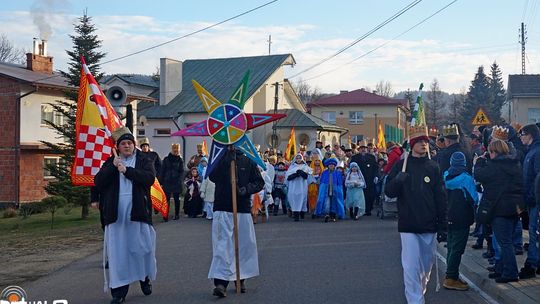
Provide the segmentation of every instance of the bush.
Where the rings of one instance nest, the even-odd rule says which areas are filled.
[[[32,215],[33,214],[43,213],[43,212],[47,211],[45,207],[40,200],[35,202],[21,203],[19,205],[19,215],[20,215],[25,219]]]
[[[64,197],[54,195],[56,196],[50,196],[45,198],[41,201],[43,205],[51,214],[51,229],[53,229],[54,219],[54,215],[57,210],[63,206],[67,205],[67,201]]]
[[[13,218],[17,216],[17,210],[13,208],[6,208],[3,213],[3,218]]]

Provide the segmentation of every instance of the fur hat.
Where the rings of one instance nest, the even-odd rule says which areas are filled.
[[[117,146],[121,141],[126,140],[131,140],[135,145],[135,139],[133,135],[130,130],[127,127],[123,126],[113,131],[111,135]]]

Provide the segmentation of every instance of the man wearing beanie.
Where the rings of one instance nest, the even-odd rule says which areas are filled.
[[[127,128],[122,127],[112,133],[112,137],[116,142],[118,153],[113,149],[114,156],[110,157],[95,176],[95,184],[101,195],[101,200],[103,204],[100,208],[104,226],[104,255],[105,289],[111,288],[112,298],[111,304],[124,302],[129,289],[129,284],[139,281],[143,294],[148,295],[152,293],[151,281],[156,279],[156,260],[155,256],[156,236],[152,223],[150,189],[155,179],[155,173],[153,165],[140,152],[135,149],[135,139]],[[105,269],[106,262],[108,262],[109,268]]]
[[[411,150],[411,154],[405,159],[398,161],[391,171],[385,189],[385,194],[390,197],[397,197],[398,211],[398,229],[400,233],[402,246],[401,259],[402,263],[406,298],[408,303],[425,303],[424,296],[434,260],[436,247],[435,243],[436,235],[438,241],[444,241],[446,233],[446,199],[443,187],[442,175],[436,162],[428,158],[428,149],[429,139],[426,126],[412,126],[409,131]]]
[[[534,187],[535,178],[540,172],[540,129],[534,124],[530,124],[521,128],[519,132],[521,142],[528,147],[528,151],[524,159],[523,165],[524,189],[524,199],[529,211],[529,245],[527,257],[524,267],[520,271],[519,278],[522,279],[534,278],[536,270],[539,275],[540,264],[538,242],[538,235],[533,232],[537,231],[539,218],[538,215],[539,210],[536,205],[536,201]]]

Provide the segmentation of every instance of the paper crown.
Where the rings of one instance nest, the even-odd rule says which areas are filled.
[[[196,147],[198,149],[202,149],[203,145],[201,144],[197,144]]]
[[[438,136],[438,132],[437,128],[429,128],[428,133],[430,138],[431,137],[436,137]]]
[[[307,149],[306,145],[300,145],[299,150],[302,151],[306,151]]]
[[[504,141],[508,141],[509,135],[509,129],[504,127],[498,126],[494,126],[492,132],[491,137],[494,139],[502,140]]]
[[[445,137],[456,136],[456,137],[460,135],[459,132],[457,124],[449,124],[451,125],[444,126],[443,129],[443,136]]]
[[[427,126],[423,125],[419,125],[421,126],[410,126],[409,129],[409,138],[412,139],[423,136],[426,137],[428,136],[428,131]]]
[[[131,135],[132,138],[133,136],[131,132],[127,127],[123,126],[117,129],[112,132],[111,136],[115,143],[119,141],[117,140],[119,139],[124,135]]]
[[[139,140],[139,146],[146,145],[144,144],[149,145],[150,145],[150,142],[148,138],[146,137],[145,137]]]

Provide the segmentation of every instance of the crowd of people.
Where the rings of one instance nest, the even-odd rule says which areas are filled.
[[[487,249],[483,255],[493,265],[486,274],[500,284],[530,278],[540,274],[540,261],[537,235],[540,199],[540,129],[534,124],[524,126],[510,125],[474,128],[471,134],[465,134],[457,123],[443,127],[440,134],[429,134],[426,127],[415,126],[409,129],[409,137],[403,144],[388,141],[384,151],[364,141],[346,145],[327,145],[319,140],[311,151],[301,145],[298,153],[289,159],[279,150],[269,149],[259,152],[267,168],[257,167],[239,151],[228,151],[226,159],[236,157],[251,174],[239,177],[239,212],[241,219],[251,229],[240,233],[246,252],[251,252],[256,256],[247,258],[241,284],[245,292],[244,279],[259,274],[253,225],[261,215],[264,221],[273,216],[289,216],[294,223],[310,219],[324,222],[335,222],[348,218],[355,221],[372,214],[375,204],[384,197],[397,198],[398,224],[402,245],[402,260],[406,298],[409,303],[422,303],[434,259],[437,242],[447,242],[448,253],[446,277],[442,286],[454,290],[468,290],[468,284],[459,278],[459,266],[470,235],[478,239],[470,250]],[[185,163],[180,154],[180,144],[172,144],[170,153],[161,161],[159,155],[151,150],[147,139],[140,143],[140,157],[145,159],[144,165],[150,166],[163,187],[168,202],[174,200],[174,221],[180,218],[180,198],[183,194],[183,211],[186,217],[213,219],[213,231],[230,231],[231,201],[230,177],[225,166],[206,177],[208,162],[201,145],[197,145],[197,153]],[[140,203],[135,201],[135,193],[121,178],[119,186],[112,188],[109,179],[121,173],[131,180],[144,179],[145,186],[149,181],[146,176],[135,174],[139,161],[131,168],[129,154],[122,154],[105,164],[96,178],[97,189],[116,204],[128,198],[127,193],[132,192],[133,207]],[[214,295],[221,297],[226,295],[227,282],[234,280],[232,268],[224,271],[225,263],[215,251],[209,276],[215,281]],[[113,254],[117,249],[111,240],[118,238],[117,234],[128,228],[114,229],[111,225],[118,216],[129,217],[126,212],[114,211],[110,206],[102,210],[105,217],[107,251]],[[135,276],[147,290],[156,273],[150,264],[143,275]],[[527,251],[527,261],[519,270],[515,256]],[[121,283],[109,285],[115,294],[126,295]],[[230,238],[221,238],[222,245],[216,242],[214,246],[232,247]],[[148,222],[146,215],[136,218],[131,213],[131,221]],[[155,243],[155,233],[152,228],[145,237]],[[523,230],[528,230],[528,244],[523,244]],[[117,259],[114,254],[109,257],[110,261]]]

